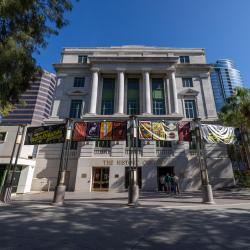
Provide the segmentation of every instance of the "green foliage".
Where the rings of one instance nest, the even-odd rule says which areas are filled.
[[[65,11],[70,11],[72,8],[72,4],[70,0],[24,0],[20,1],[14,0],[0,0],[0,113],[5,114],[9,111],[13,104],[18,103],[20,95],[29,87],[29,82],[35,73],[40,70],[33,56],[34,51],[39,53],[39,48],[45,48],[47,45],[47,40],[50,35],[57,35],[59,30],[69,22],[64,17]]]
[[[250,187],[250,170],[241,171],[235,170],[234,172],[234,176],[236,180],[237,185],[241,187]]]
[[[228,98],[226,103],[225,104],[222,108],[218,115],[223,124],[231,126],[233,126],[241,128],[250,128],[250,89],[242,88],[238,88],[235,90],[235,94]]]

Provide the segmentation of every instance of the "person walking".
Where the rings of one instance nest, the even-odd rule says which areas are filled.
[[[162,175],[160,177],[160,189],[161,191],[165,191],[165,177],[166,176]]]
[[[172,179],[173,180],[174,192],[176,194],[180,194],[179,189],[179,178],[174,172]]]
[[[171,177],[168,172],[165,177],[165,189],[166,193],[171,193]]]

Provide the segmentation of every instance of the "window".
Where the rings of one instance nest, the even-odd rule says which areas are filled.
[[[103,81],[102,102],[101,111],[101,114],[106,115],[110,115],[114,113],[114,95],[115,83],[115,79],[113,78],[104,78]]]
[[[73,100],[71,101],[70,112],[70,118],[80,118],[82,109],[82,100]]]
[[[165,101],[164,88],[163,79],[159,78],[153,78],[152,81],[152,90],[153,108],[153,114],[159,115],[163,115],[166,113],[165,110]]]
[[[196,107],[195,100],[184,100],[185,106],[186,119],[187,118],[193,118],[197,117]]]
[[[85,78],[83,77],[75,77],[74,80],[74,87],[84,87],[85,82]]]
[[[190,59],[189,56],[180,56],[180,63],[190,63]]]
[[[95,141],[95,147],[102,148],[107,148],[111,147],[111,141],[105,140],[101,140],[99,141]]]
[[[192,78],[182,78],[183,87],[193,87],[193,82]]]
[[[78,58],[78,63],[80,64],[87,63],[87,56],[85,55],[79,55]]]
[[[131,115],[135,115],[139,113],[138,107],[139,109],[138,100],[128,100],[128,105],[127,103],[128,109],[128,114]]]
[[[156,147],[164,147],[171,148],[172,146],[172,142],[170,141],[156,141]]]
[[[127,113],[130,115],[138,115],[139,113],[139,79],[137,78],[128,78],[127,91]]]
[[[111,100],[103,100],[102,103],[102,109],[101,113],[104,115],[109,115],[113,114],[113,108],[114,110],[113,105],[113,101]]]

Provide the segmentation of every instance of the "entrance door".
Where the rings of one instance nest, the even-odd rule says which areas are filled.
[[[167,172],[170,175],[174,173],[174,167],[172,166],[168,166],[166,167],[158,167],[158,191],[163,191],[162,188],[162,186],[160,182],[160,177],[162,176],[166,176]]]
[[[93,167],[93,173],[92,190],[95,191],[108,191],[109,187],[109,167]]]

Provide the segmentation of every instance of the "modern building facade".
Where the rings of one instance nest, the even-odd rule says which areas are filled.
[[[57,74],[57,84],[51,117],[45,120],[45,124],[54,124],[66,121],[69,117],[77,120],[92,121],[127,120],[130,115],[136,115],[139,120],[147,120],[190,121],[196,117],[200,117],[204,123],[212,123],[216,121],[217,117],[210,77],[212,66],[206,63],[204,49],[180,49],[137,46],[120,46],[122,47],[99,48],[63,48],[61,63],[54,64]],[[129,153],[127,141],[85,141],[71,144],[65,180],[68,190],[83,191],[125,191],[128,185],[128,161]],[[141,190],[159,190],[159,177],[164,174],[175,172],[180,178],[180,190],[196,190],[201,187],[200,174],[197,156],[190,146],[189,142],[167,142],[145,141],[141,140],[139,144],[138,175],[138,180]],[[46,185],[41,184],[43,178],[47,178],[53,188],[56,184],[62,145],[57,143],[49,145],[40,145],[37,157],[32,188],[34,190],[47,189]],[[206,147],[209,174],[212,185],[216,187],[235,184],[231,165],[225,147],[213,144]]]
[[[219,59],[215,64],[213,69],[211,73],[211,79],[213,90],[217,112],[219,112],[224,104],[227,98],[231,96],[233,92],[236,87],[243,87],[243,81],[239,70],[237,70],[232,60],[224,59]]]
[[[41,72],[36,74],[33,81],[30,82],[30,87],[20,98],[23,104],[17,105],[15,109],[11,112],[10,112],[8,116],[2,118],[2,124],[9,125],[25,124],[40,125],[44,119],[49,117],[51,113],[52,103],[53,105],[53,99],[56,82],[55,75],[46,71]]]

